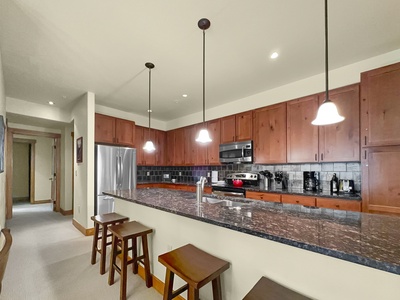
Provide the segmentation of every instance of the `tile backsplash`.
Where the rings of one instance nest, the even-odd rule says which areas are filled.
[[[316,171],[320,172],[320,186],[325,191],[329,190],[330,181],[334,172],[339,179],[350,179],[354,180],[355,190],[360,192],[361,188],[361,166],[359,162],[349,162],[347,163],[326,163],[292,164],[269,165],[241,164],[229,164],[218,166],[179,166],[175,167],[153,166],[138,166],[137,175],[138,182],[152,182],[171,181],[174,177],[178,182],[193,183],[199,180],[200,176],[204,176],[211,175],[211,171],[218,171],[219,180],[224,180],[227,174],[234,172],[258,172],[263,170],[267,170],[271,172],[282,171],[287,172],[289,179],[289,186],[295,188],[303,188],[303,171]],[[170,178],[164,178],[164,174],[168,174]]]

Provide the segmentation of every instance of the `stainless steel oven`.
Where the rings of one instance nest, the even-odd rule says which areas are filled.
[[[242,188],[227,186],[212,186],[212,193],[213,195],[222,196],[237,197],[244,198],[245,196],[245,190],[246,189]]]
[[[253,163],[253,144],[251,140],[249,141],[238,142],[226,144],[221,144],[219,147],[219,155],[221,163]]]

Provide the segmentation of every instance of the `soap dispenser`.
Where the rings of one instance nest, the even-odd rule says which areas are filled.
[[[334,193],[338,193],[339,186],[338,181],[338,177],[337,179],[336,173],[334,173],[330,182],[330,190],[331,194]]]

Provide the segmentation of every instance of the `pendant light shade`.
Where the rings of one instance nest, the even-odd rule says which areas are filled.
[[[148,110],[149,118],[148,139],[145,144],[143,148],[146,152],[151,152],[155,151],[155,147],[153,143],[150,139],[151,119],[151,76],[151,69],[153,69],[155,67],[153,63],[148,62],[144,65],[149,69],[149,93]]]
[[[339,114],[336,106],[329,98],[329,79],[328,56],[328,7],[327,0],[325,0],[325,83],[326,87],[325,92],[325,99],[321,105],[318,110],[316,119],[312,121],[312,125],[327,125],[342,122],[345,118]]]
[[[209,135],[209,133],[206,127],[205,120],[205,30],[207,30],[210,26],[210,22],[208,19],[204,18],[198,21],[198,26],[203,32],[203,127],[200,131],[196,139],[196,142],[205,143],[211,142],[212,140]]]

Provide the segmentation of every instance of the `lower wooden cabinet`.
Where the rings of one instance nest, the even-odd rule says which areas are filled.
[[[246,194],[246,198],[258,200],[261,200],[271,202],[281,202],[281,194],[275,193],[258,192],[252,191],[247,191]]]
[[[299,204],[307,206],[316,206],[316,198],[311,196],[290,195],[285,194],[283,194],[282,197],[282,203],[297,204]]]
[[[325,198],[321,198],[317,197],[316,200],[316,205],[317,207],[333,209],[352,211],[355,211],[360,212],[361,210],[361,201],[348,199],[339,199]]]

